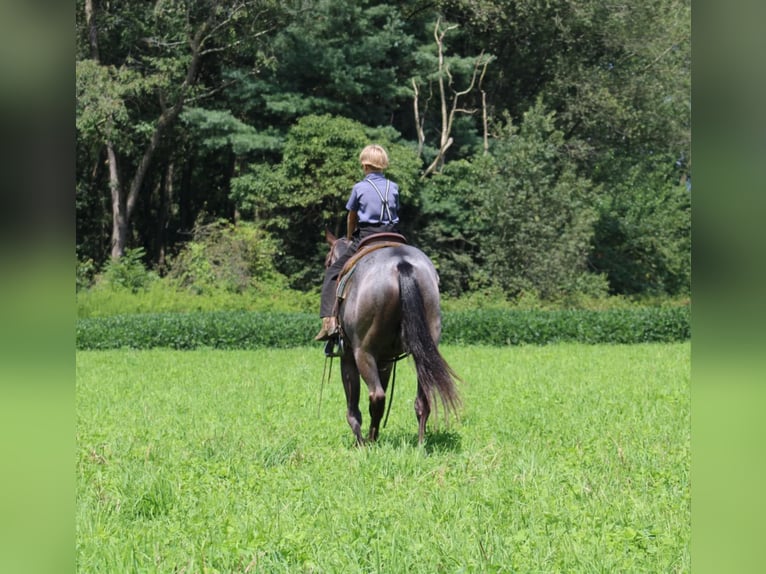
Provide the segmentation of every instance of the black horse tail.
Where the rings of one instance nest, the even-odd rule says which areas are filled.
[[[436,396],[438,395],[447,414],[450,410],[456,413],[461,401],[455,381],[460,379],[447,363],[440,353],[427,325],[425,307],[422,295],[414,274],[414,268],[408,261],[404,260],[398,263],[400,297],[402,310],[401,332],[405,350],[411,354],[415,364],[418,382],[422,389],[430,407],[436,407]]]

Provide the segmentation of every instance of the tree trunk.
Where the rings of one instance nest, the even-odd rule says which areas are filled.
[[[93,0],[85,0],[85,9],[86,21],[88,28],[88,35],[91,52],[91,57],[97,62],[100,60],[99,55],[97,33],[97,28],[95,25]]]
[[[449,134],[450,128],[448,120],[447,104],[444,81],[445,72],[443,39],[447,32],[457,26],[449,26],[438,35],[440,19],[438,20],[435,29],[434,34],[438,49],[438,81],[440,100],[441,122],[441,129],[439,150],[436,158],[427,171],[429,172],[435,169],[438,165],[443,165],[445,153],[452,143],[452,139]]]
[[[107,142],[107,148],[110,173],[110,189],[112,200],[112,216],[113,220],[111,244],[111,258],[117,259],[123,256],[127,245],[132,217],[139,193],[156,151],[168,126],[174,122],[182,111],[189,89],[195,84],[202,54],[202,47],[211,25],[209,21],[202,24],[190,40],[191,60],[186,71],[186,75],[180,87],[175,101],[171,107],[164,108],[156,123],[148,143],[141,157],[126,194],[121,183],[115,150],[111,142]],[[88,22],[92,53],[98,62],[98,49],[93,5],[92,0],[86,0],[86,16]]]
[[[121,185],[116,155],[111,142],[106,144],[109,169],[109,184],[111,196],[112,214],[111,255],[111,259],[118,259],[123,256],[127,242],[128,234],[128,224],[127,211]]]
[[[165,271],[166,263],[166,257],[167,233],[171,205],[173,196],[174,162],[171,160],[166,167],[165,174],[159,185],[159,202],[157,228],[156,234],[158,243],[157,252],[157,258],[158,266],[161,272]]]
[[[112,229],[110,246],[112,259],[123,257],[128,235],[128,217],[119,171],[116,152],[111,141],[106,141],[107,160],[109,169],[109,186],[111,198],[112,216]],[[100,63],[100,56],[98,42],[97,27],[95,21],[95,12],[93,0],[85,0],[85,12],[92,60]]]

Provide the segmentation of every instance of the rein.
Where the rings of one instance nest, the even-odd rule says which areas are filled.
[[[338,352],[334,353],[334,343],[332,338],[327,341],[325,348],[325,360],[320,388],[320,393],[318,407],[318,418],[321,418],[321,406],[323,390],[325,380],[329,381],[331,377],[333,358],[334,358],[343,354],[343,347],[342,338],[338,338]],[[328,360],[329,362],[329,371],[328,368]]]
[[[321,405],[322,401],[323,389],[325,381],[325,376],[326,372],[328,382],[331,375],[332,367],[332,356],[326,354],[322,378],[320,386],[320,392],[319,396],[317,417],[321,419]],[[329,373],[327,373],[328,359],[329,361]]]
[[[388,405],[386,411],[385,417],[383,421],[383,428],[386,428],[389,415],[393,401],[394,392],[396,377],[396,366],[399,361],[407,357],[410,353],[404,353],[387,361],[388,362],[393,362],[393,369],[389,400],[388,401]]]

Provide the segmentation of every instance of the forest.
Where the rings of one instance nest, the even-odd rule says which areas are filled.
[[[326,249],[325,229],[345,234],[345,204],[354,182],[361,179],[358,152],[371,141],[385,146],[391,159],[387,175],[400,185],[402,232],[436,262],[443,292],[456,297],[489,290],[509,300],[527,296],[554,301],[580,296],[687,296],[691,290],[691,0],[650,0],[628,3],[611,0],[254,0],[170,0],[142,1],[78,0],[76,15],[76,241],[78,289],[87,289],[131,265],[183,288],[245,293],[256,284],[279,285],[297,292],[317,292]]]

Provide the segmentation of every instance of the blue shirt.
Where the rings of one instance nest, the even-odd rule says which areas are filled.
[[[353,188],[345,209],[351,211],[357,211],[359,223],[380,224],[399,223],[398,213],[399,205],[399,189],[397,184],[387,179],[380,173],[369,173],[365,179],[355,184]]]

